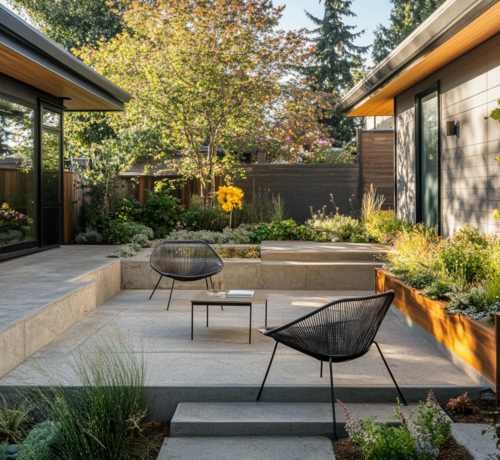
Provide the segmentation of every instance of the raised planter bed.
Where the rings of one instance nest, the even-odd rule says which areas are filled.
[[[447,303],[428,299],[419,295],[420,291],[412,288],[386,270],[380,269],[375,269],[375,291],[379,293],[389,290],[395,290],[395,298],[393,304],[406,315],[432,335],[450,350],[469,364],[495,386],[498,382],[497,371],[497,343],[495,329],[499,330],[498,314],[496,329],[481,322],[459,315],[448,315],[443,308]]]

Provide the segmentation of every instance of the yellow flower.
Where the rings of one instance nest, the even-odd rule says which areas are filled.
[[[241,201],[244,195],[243,191],[237,187],[231,186],[223,186],[219,188],[218,195],[218,201],[221,203],[223,211],[230,212],[236,207],[242,210],[242,203]]]

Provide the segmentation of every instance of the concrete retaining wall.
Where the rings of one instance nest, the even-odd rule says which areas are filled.
[[[121,278],[120,261],[118,260],[73,280],[75,287],[73,292],[49,304],[35,313],[0,332],[0,377],[4,376],[33,354],[53,340],[87,315],[103,302],[119,292]]]

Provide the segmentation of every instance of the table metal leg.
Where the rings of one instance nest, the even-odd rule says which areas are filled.
[[[267,321],[268,305],[267,300],[266,298],[265,307],[265,327],[267,327]]]
[[[249,332],[249,344],[251,344],[251,333],[252,317],[252,304],[250,304],[250,315]]]
[[[194,318],[193,320],[194,312],[194,308],[192,303],[191,310],[192,310],[191,313],[191,340],[193,340],[193,326]]]
[[[207,303],[207,316],[206,327],[210,326],[209,325],[209,306]]]

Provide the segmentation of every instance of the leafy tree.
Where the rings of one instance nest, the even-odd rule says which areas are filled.
[[[325,0],[325,7],[323,19],[318,18],[306,12],[307,16],[318,26],[313,32],[316,36],[314,42],[313,54],[315,61],[313,65],[305,68],[305,72],[322,90],[332,92],[345,93],[359,80],[364,68],[364,56],[367,52],[369,47],[355,45],[354,41],[363,34],[364,30],[355,33],[355,26],[350,26],[344,23],[344,18],[357,16],[351,10],[352,0]],[[332,129],[332,135],[338,140],[351,141],[355,133],[355,128],[359,121],[336,112],[327,114],[326,122]]]
[[[445,0],[391,0],[394,6],[391,11],[390,18],[390,24],[387,28],[380,23],[374,32],[375,38],[372,51],[372,58],[375,64],[380,62],[435,11]]]
[[[112,1],[104,0],[7,0],[20,14],[26,13],[37,28],[50,38],[69,51],[81,45],[96,43],[101,39],[109,40],[122,31],[123,25],[120,13],[126,6],[127,0]]]
[[[317,119],[317,112],[330,105],[321,92],[311,97],[312,92],[304,81],[297,80],[292,99],[288,82],[294,66],[306,64],[309,56],[304,32],[286,32],[276,29],[283,8],[274,8],[270,0],[193,0],[187,3],[182,0],[159,0],[154,4],[135,1],[123,15],[124,31],[109,42],[101,41],[97,47],[88,46],[76,54],[105,76],[135,96],[123,114],[118,113],[110,116],[120,135],[135,144],[137,154],[152,153],[164,162],[163,171],[179,174],[185,179],[200,177],[204,195],[210,191],[215,176],[221,174],[233,176],[240,171],[232,165],[238,160],[232,153],[242,149],[267,144],[272,136],[289,134],[298,142],[319,135],[324,131]],[[297,110],[287,112],[290,118],[283,120],[276,116],[278,109],[293,106]],[[143,139],[155,139],[156,148]],[[200,146],[208,146],[208,152],[203,154]],[[219,157],[219,147],[225,150]]]

